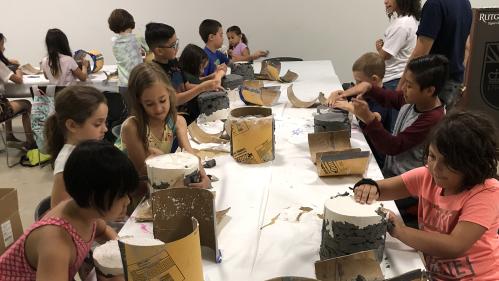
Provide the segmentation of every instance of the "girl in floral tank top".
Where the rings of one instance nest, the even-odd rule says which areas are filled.
[[[105,220],[112,220],[122,216],[129,202],[128,195],[138,187],[138,176],[130,160],[118,149],[106,142],[92,140],[83,142],[77,146],[67,160],[64,171],[64,180],[71,199],[62,202],[52,209],[39,221],[34,223],[0,258],[0,280],[8,281],[13,280],[19,281],[30,280],[72,280],[89,252],[94,239],[107,240],[116,238],[116,233],[105,224]]]

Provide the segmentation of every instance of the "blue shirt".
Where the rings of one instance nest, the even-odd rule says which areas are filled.
[[[226,55],[219,51],[212,52],[208,47],[205,47],[204,50],[208,57],[208,64],[206,68],[204,70],[204,76],[207,76],[215,72],[217,66],[223,64],[227,64],[229,63],[229,59]]]
[[[432,38],[434,41],[430,54],[440,54],[446,56],[449,60],[450,79],[459,82],[463,82],[464,67],[463,63],[464,59],[465,46],[467,38],[470,32],[472,20],[472,12],[469,0],[428,0],[424,5],[422,9],[422,14],[418,30],[416,35]]]

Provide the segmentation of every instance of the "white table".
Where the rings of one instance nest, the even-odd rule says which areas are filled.
[[[218,177],[220,181],[213,184],[216,191],[216,209],[220,210],[231,206],[228,216],[217,228],[219,248],[222,252],[222,263],[218,264],[203,259],[203,268],[205,280],[264,280],[279,276],[298,276],[315,278],[314,261],[319,260],[322,220],[316,215],[323,212],[324,202],[333,195],[345,191],[357,181],[360,177],[334,177],[320,178],[310,158],[307,134],[313,131],[313,113],[316,109],[303,109],[293,108],[287,99],[286,90],[288,84],[283,84],[279,102],[272,107],[276,125],[275,137],[276,141],[276,157],[274,161],[257,165],[246,165],[235,162],[229,155],[216,158],[217,166],[206,171]],[[281,76],[289,68],[300,75],[293,87],[296,96],[304,100],[310,100],[317,96],[321,90],[326,93],[342,88],[330,61],[308,61],[306,62],[287,62],[282,64]],[[388,259],[380,263],[386,277],[392,277],[424,266],[418,253],[391,237],[387,237],[385,254]],[[137,223],[131,218],[121,231],[119,235],[140,235],[152,237],[152,223]],[[354,125],[352,132],[352,146],[370,150],[360,130]],[[365,176],[375,179],[382,179],[382,173],[372,156]],[[297,223],[296,218],[301,206],[314,208],[312,212],[303,214]],[[397,212],[394,202],[384,202],[386,207]],[[279,214],[275,224],[259,229]],[[239,100],[234,106],[243,105]],[[254,71],[260,70],[257,64]]]
[[[11,98],[18,98],[29,97],[31,96],[29,88],[34,85],[38,85],[42,86],[50,84],[43,74],[37,75],[23,75],[23,84],[15,84],[10,82],[5,85],[6,91],[6,97]],[[104,72],[109,73],[116,71],[117,67],[116,65],[105,65],[100,71],[96,73],[90,74],[85,82],[76,82],[76,84],[81,85],[90,85],[95,87],[101,91],[109,91],[118,92],[118,81],[117,77],[109,80],[105,79],[108,78]]]

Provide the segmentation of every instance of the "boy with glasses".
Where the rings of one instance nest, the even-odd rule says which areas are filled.
[[[221,78],[225,75],[225,71],[220,71],[213,75],[210,80],[206,80],[202,83],[198,85],[190,84],[185,80],[177,58],[176,57],[179,45],[179,40],[176,35],[174,28],[166,24],[153,22],[146,25],[145,38],[150,49],[154,54],[154,62],[158,64],[165,71],[177,93],[176,97],[177,99],[178,112],[184,116],[188,125],[197,119],[199,113],[198,109],[197,96],[203,92],[212,91],[216,91],[223,88],[221,86]]]

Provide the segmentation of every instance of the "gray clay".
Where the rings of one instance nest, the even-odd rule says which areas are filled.
[[[350,121],[348,117],[348,113],[340,112],[329,112],[327,113],[319,114],[314,117],[314,133],[323,132],[330,132],[346,130],[350,131],[351,129]]]
[[[200,114],[204,114],[208,116],[219,110],[221,110],[229,108],[229,99],[226,92],[222,91],[216,92],[207,92],[203,93],[198,96],[198,103]]]
[[[235,89],[241,86],[242,86],[244,80],[242,76],[241,75],[233,74],[228,74],[230,75],[226,75],[222,80],[222,86],[226,89]]]
[[[231,74],[235,74],[239,75],[243,77],[243,80],[254,80],[255,78],[254,69],[252,65],[253,64],[247,63],[245,64],[239,63],[235,64],[232,64],[231,67]]]

